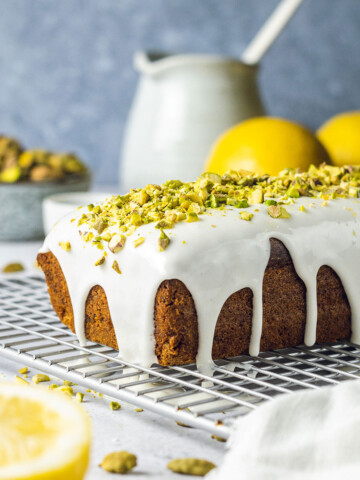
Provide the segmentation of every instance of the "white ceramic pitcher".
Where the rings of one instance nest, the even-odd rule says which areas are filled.
[[[258,90],[256,78],[258,68],[254,65],[248,65],[240,61],[220,56],[190,54],[186,55],[171,55],[140,52],[134,55],[135,67],[142,74],[125,132],[120,173],[121,190],[125,191],[151,183],[159,184],[168,179],[192,180],[202,173],[204,164],[212,144],[221,133],[238,122],[253,116],[264,115],[265,111]]]

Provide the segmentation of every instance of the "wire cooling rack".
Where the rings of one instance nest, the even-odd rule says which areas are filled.
[[[224,438],[228,437],[235,418],[253,410],[266,401],[270,401],[278,395],[302,389],[317,389],[326,385],[334,385],[344,380],[360,377],[360,348],[348,342],[310,347],[299,347],[264,353],[255,358],[245,355],[227,360],[217,361],[213,377],[206,376],[198,372],[195,365],[172,367],[163,367],[155,365],[148,369],[117,359],[117,351],[89,341],[85,347],[80,346],[75,335],[58,320],[51,306],[43,278],[36,275],[0,277],[0,355],[74,383],[173,419],[187,426],[197,427]]]

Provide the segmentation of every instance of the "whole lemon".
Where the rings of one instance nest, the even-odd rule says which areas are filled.
[[[360,110],[356,111],[348,112],[334,116],[322,125],[317,132],[317,136],[327,149],[334,164],[338,166],[356,164],[360,164]]]
[[[323,162],[329,163],[330,159],[328,153],[313,133],[303,126],[288,120],[274,117],[257,117],[245,121],[233,127],[224,133],[215,143],[205,166],[205,171],[211,171],[222,174],[229,170],[238,170],[242,169],[255,172],[260,175],[267,173],[271,175],[275,175],[285,168],[289,167],[307,170],[311,164],[318,165]]]

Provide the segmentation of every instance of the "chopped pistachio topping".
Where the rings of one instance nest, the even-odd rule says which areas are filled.
[[[19,368],[18,372],[23,375],[28,373],[29,371],[28,367],[25,367],[20,369]]]
[[[135,412],[139,413],[145,411],[141,408],[135,408]]]
[[[96,266],[100,266],[103,265],[106,259],[106,258],[107,257],[103,256],[101,257],[96,261],[94,265]]]
[[[121,409],[121,405],[118,402],[112,401],[110,403],[110,409],[114,411],[117,410]]]
[[[108,243],[108,246],[109,250],[113,253],[117,253],[123,249],[125,245],[126,239],[125,235],[119,234],[114,234]]]
[[[41,382],[45,382],[50,381],[50,377],[48,375],[44,374],[37,374],[32,377],[32,379],[33,383],[37,384]]]
[[[60,240],[59,245],[64,251],[70,251],[71,249],[71,245],[69,241],[61,241]]]
[[[159,236],[158,243],[159,251],[164,251],[168,246],[170,242],[170,239],[162,229],[161,228],[160,234],[160,238]]]
[[[214,209],[239,208],[246,208],[250,205],[266,204],[269,214],[274,218],[289,218],[289,214],[282,205],[295,203],[301,197],[321,198],[325,201],[340,198],[360,198],[360,166],[346,166],[340,167],[323,164],[318,167],[312,165],[306,173],[298,169],[285,169],[277,176],[262,175],[258,176],[248,171],[230,171],[222,176],[209,172],[203,174],[194,182],[185,183],[178,180],[170,180],[161,185],[150,184],[142,188],[133,190],[122,196],[113,196],[100,205],[90,204],[79,220],[77,225],[87,227],[82,234],[82,238],[97,245],[108,241],[108,249],[114,253],[124,248],[125,236],[130,236],[141,226],[151,223],[156,223],[156,228],[162,230],[174,228],[178,222],[184,221],[188,223],[198,221],[201,215]],[[144,238],[140,237],[134,241],[135,248],[144,242]],[[241,212],[240,218],[249,220],[248,216]],[[94,235],[88,229],[94,229],[98,236]]]
[[[143,242],[144,244],[145,239],[144,237],[140,237],[133,242],[135,248],[136,248],[142,244]]]
[[[269,207],[268,211],[269,215],[273,218],[290,218],[290,215],[284,207],[277,205],[275,206],[273,205]]]
[[[247,221],[251,221],[251,219],[252,219],[254,215],[253,214],[246,211],[242,211],[241,210],[240,215],[242,219]]]
[[[120,274],[122,273],[120,269],[117,261],[115,260],[114,260],[112,265],[112,269],[117,273]]]

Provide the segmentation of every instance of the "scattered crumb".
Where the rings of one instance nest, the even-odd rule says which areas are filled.
[[[24,367],[20,369],[19,368],[18,373],[19,373],[23,375],[27,374],[29,371],[28,367]]]
[[[36,375],[32,377],[32,379],[33,383],[37,384],[41,382],[45,382],[50,381],[50,377],[48,375],[44,374],[36,374]]]
[[[114,411],[117,410],[121,409],[121,405],[118,402],[112,401],[110,403],[110,409]]]
[[[23,377],[15,376],[15,381],[16,383],[21,384],[27,385],[30,383],[25,380],[26,379],[21,378]]]
[[[64,393],[69,394],[67,395],[73,396],[74,394],[72,387],[68,386],[61,386],[63,387],[59,387],[59,390]]]
[[[25,270],[25,267],[20,263],[10,263],[3,267],[2,272],[5,273],[11,273],[23,271]]]
[[[142,412],[145,411],[141,408],[135,408],[135,412]]]
[[[144,244],[145,239],[144,237],[140,237],[133,242],[135,248],[136,248],[142,244],[143,242]]]
[[[224,438],[213,434],[212,436],[211,434],[211,438],[220,442],[226,442],[226,438],[225,440]]]
[[[121,451],[117,452],[113,452],[106,455],[99,466],[103,468],[107,472],[123,474],[130,472],[137,464],[137,457],[134,455],[126,451]]]
[[[56,389],[60,387],[56,384],[52,384],[48,386],[49,387],[47,388],[51,390]]]
[[[80,392],[77,392],[75,397],[78,402],[81,403],[82,403],[84,398],[84,394]]]

